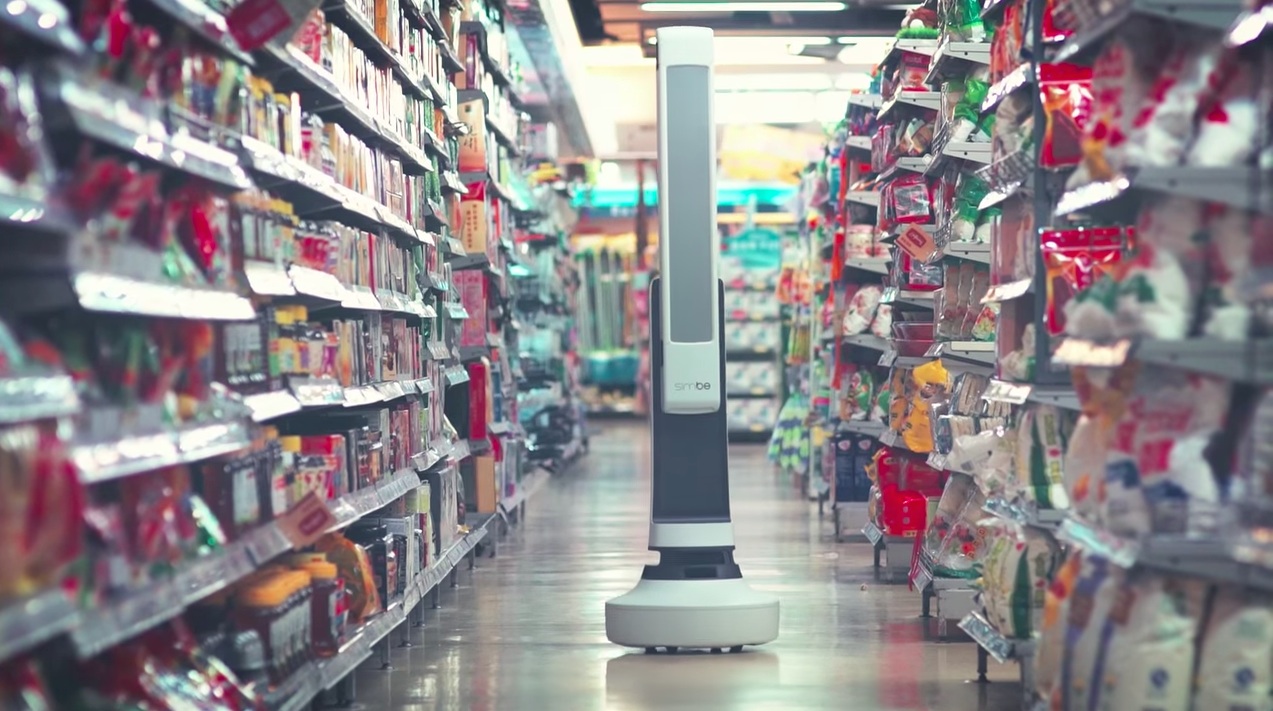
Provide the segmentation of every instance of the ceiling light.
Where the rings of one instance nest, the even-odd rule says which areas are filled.
[[[789,2],[777,1],[753,1],[745,0],[722,2],[698,1],[681,2],[676,0],[662,0],[642,3],[640,7],[642,11],[649,12],[724,13],[747,12],[834,12],[844,10],[847,6],[846,2],[816,1],[806,1],[794,0]]]

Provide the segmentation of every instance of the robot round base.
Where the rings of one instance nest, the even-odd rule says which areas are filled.
[[[720,580],[641,580],[632,591],[606,603],[606,636],[612,643],[647,650],[662,648],[670,653],[692,649],[741,651],[742,647],[768,643],[778,637],[779,603],[774,596],[751,589],[743,579]]]

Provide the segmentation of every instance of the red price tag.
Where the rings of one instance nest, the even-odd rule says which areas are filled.
[[[324,501],[312,492],[277,521],[280,529],[295,548],[305,547],[313,543],[338,522]]]

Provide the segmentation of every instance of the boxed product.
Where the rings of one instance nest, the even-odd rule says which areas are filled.
[[[496,474],[496,463],[492,455],[480,455],[472,458],[473,476],[470,491],[466,492],[466,501],[472,502],[474,511],[478,513],[493,513],[497,511],[501,493]]]

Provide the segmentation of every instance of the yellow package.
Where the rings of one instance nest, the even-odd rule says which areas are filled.
[[[929,403],[945,401],[949,388],[949,374],[937,359],[911,370],[911,387],[906,399],[907,412],[904,427],[901,431],[904,443],[911,451],[925,453],[933,451],[933,438],[929,412]]]

